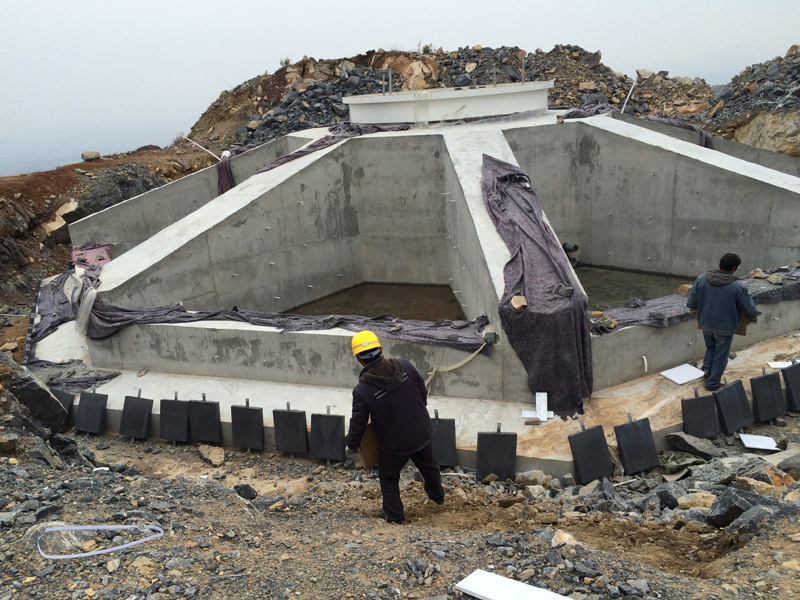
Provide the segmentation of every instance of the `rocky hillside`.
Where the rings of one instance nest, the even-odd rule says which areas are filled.
[[[603,100],[622,108],[634,81],[603,64],[601,52],[589,52],[577,46],[559,45],[547,52],[541,49],[529,52],[517,47],[466,47],[447,52],[425,48],[419,53],[376,50],[347,59],[321,60],[306,57],[271,74],[260,75],[222,93],[193,126],[189,137],[217,154],[234,146],[252,147],[297,130],[348,120],[348,107],[341,101],[344,96],[379,92],[388,89],[390,72],[392,90],[485,85],[510,82],[553,79],[550,105],[577,106],[589,100]],[[83,163],[44,172],[0,178],[0,295],[9,310],[21,310],[30,303],[37,278],[63,271],[67,264],[68,248],[65,222],[69,222],[214,163],[214,158],[183,139],[166,149],[150,146],[127,153],[105,156],[87,152]],[[785,56],[746,68],[727,85],[710,87],[703,79],[640,69],[625,111],[637,115],[660,114],[681,116],[719,136],[800,157],[800,48],[794,45]]]

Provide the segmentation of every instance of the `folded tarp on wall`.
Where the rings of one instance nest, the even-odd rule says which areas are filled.
[[[554,232],[545,218],[540,204],[531,186],[529,177],[519,168],[484,154],[482,174],[483,195],[492,220],[511,253],[511,258],[504,268],[505,289],[499,305],[500,318],[508,339],[527,371],[529,388],[533,392],[547,392],[549,409],[563,418],[582,412],[582,400],[590,396],[592,389],[592,362],[587,299]],[[511,299],[515,296],[524,296],[528,305],[517,310],[512,307]]]

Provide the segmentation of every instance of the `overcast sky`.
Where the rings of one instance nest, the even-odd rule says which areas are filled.
[[[528,51],[552,49],[555,44],[576,44],[589,51],[602,50],[604,65],[633,77],[638,67],[703,78],[710,84],[726,83],[746,66],[784,55],[791,45],[800,42],[800,0],[697,0],[592,2],[476,1],[399,1],[390,3],[342,0],[307,0],[300,2],[179,0],[0,0],[0,176],[78,162],[83,149],[107,153],[130,150],[145,144],[169,145],[178,133],[185,133],[221,92],[266,71],[275,72],[282,56],[297,62],[304,54],[318,59],[349,57],[376,48],[414,50],[424,43],[450,51],[463,46],[518,46]]]

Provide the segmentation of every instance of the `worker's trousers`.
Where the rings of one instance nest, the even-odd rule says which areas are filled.
[[[733,334],[727,335],[717,334],[703,329],[703,333],[706,350],[702,366],[703,371],[710,373],[706,383],[706,388],[712,390],[717,389],[721,383],[721,379],[727,365],[733,337]]]
[[[401,500],[399,487],[400,473],[410,458],[423,477],[425,491],[430,499],[438,503],[442,502],[444,498],[444,490],[441,483],[441,476],[439,466],[433,453],[431,442],[422,449],[410,455],[399,455],[391,454],[381,451],[379,459],[378,471],[383,503],[384,516],[387,521],[399,523],[404,521],[405,517],[403,504]]]

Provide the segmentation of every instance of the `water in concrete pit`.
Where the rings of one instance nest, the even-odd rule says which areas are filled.
[[[634,296],[646,301],[655,298],[676,293],[680,285],[693,283],[693,278],[679,277],[668,275],[622,271],[586,266],[580,266],[575,270],[588,296],[589,310],[605,310],[623,305],[626,300]]]
[[[449,286],[438,285],[387,284],[381,283],[364,283],[287,311],[287,313],[310,315],[357,315],[369,317],[375,317],[385,313],[391,313],[403,319],[434,321],[442,319],[461,320],[466,318],[457,299]]]

